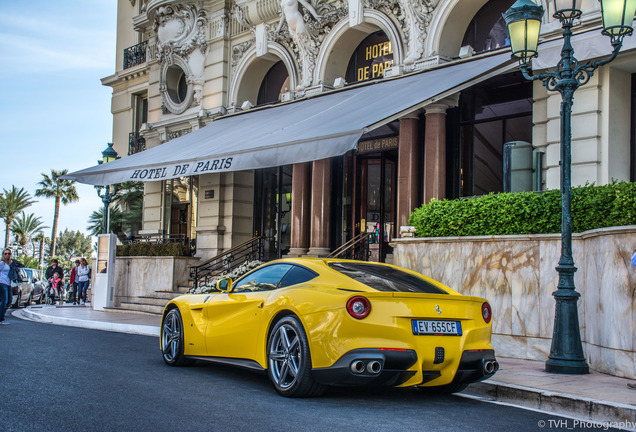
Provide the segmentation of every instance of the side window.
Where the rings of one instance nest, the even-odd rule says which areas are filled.
[[[29,275],[27,273],[24,269],[20,269],[20,277],[21,277],[23,282],[31,281],[30,280]]]
[[[293,265],[289,264],[275,264],[263,268],[249,274],[237,281],[233,288],[233,292],[244,292],[267,291],[278,288],[280,282]]]
[[[313,279],[318,276],[316,273],[303,267],[297,266],[293,266],[287,273],[283,278],[280,284],[280,288],[302,283]]]

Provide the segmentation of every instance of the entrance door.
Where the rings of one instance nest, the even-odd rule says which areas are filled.
[[[289,252],[291,237],[291,191],[292,165],[255,170],[254,228],[255,235],[261,235],[265,238],[264,247],[264,260],[271,260],[280,258]]]
[[[170,231],[170,235],[175,237],[184,238],[184,239],[188,237],[188,226],[189,204],[173,204],[171,208]]]
[[[385,262],[387,254],[392,253],[392,248],[389,243],[395,234],[395,230],[397,179],[397,151],[387,151],[363,156],[356,156],[356,169],[358,173],[356,188],[356,206],[358,210],[354,212],[354,224],[357,232],[368,232],[372,234],[369,238],[370,261]]]

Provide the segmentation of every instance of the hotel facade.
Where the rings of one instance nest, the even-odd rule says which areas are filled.
[[[324,256],[364,232],[369,233],[371,260],[391,262],[393,250],[390,243],[407,223],[413,209],[433,199],[449,199],[505,191],[559,189],[560,94],[547,91],[540,82],[525,81],[511,57],[503,14],[515,0],[238,0],[226,1],[118,0],[116,68],[102,83],[112,88],[113,144],[121,159],[73,174],[81,183],[107,184],[130,180],[144,180],[143,228],[139,234],[147,236],[181,236],[188,239],[200,259],[207,259],[261,234],[265,239],[266,259],[288,256]],[[597,70],[591,81],[576,92],[572,123],[572,184],[635,181],[635,103],[636,44],[626,37],[623,50],[614,62]],[[575,30],[574,47],[578,59],[597,59],[612,52],[608,38],[601,35],[600,4],[595,0],[582,0],[583,15]],[[554,67],[559,59],[561,29],[546,0],[540,2],[547,11],[543,19],[539,56],[532,65],[535,72]]]

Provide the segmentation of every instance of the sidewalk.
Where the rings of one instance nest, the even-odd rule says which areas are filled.
[[[626,384],[636,381],[612,376],[593,371],[586,375],[568,375],[550,374],[543,371],[545,362],[504,358],[498,358],[500,369],[492,379],[471,385],[463,393],[475,398],[491,401],[497,401],[568,416],[593,422],[608,422],[613,427],[636,431],[636,389],[629,389]],[[141,314],[94,311],[88,306],[32,306],[12,312],[13,316],[38,322],[152,336],[158,337],[161,317]]]

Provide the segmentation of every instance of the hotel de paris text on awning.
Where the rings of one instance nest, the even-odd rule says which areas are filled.
[[[409,113],[498,74],[506,72],[516,67],[507,52],[499,54],[439,67],[428,71],[331,92],[296,101],[225,116],[216,119],[209,125],[163,144],[115,161],[71,173],[64,177],[91,185],[103,185],[131,181],[158,181],[172,178],[210,173],[257,169],[318,160],[341,155],[354,148],[361,135]]]

